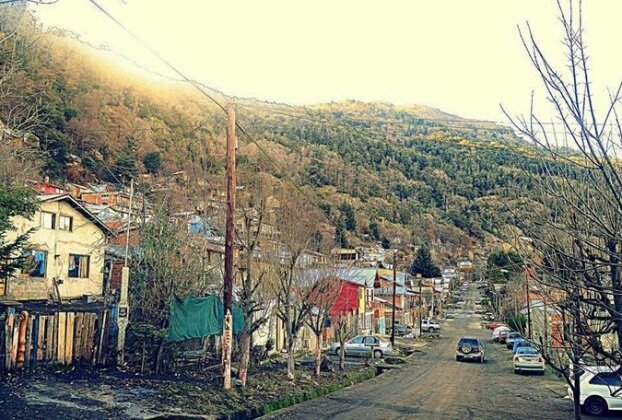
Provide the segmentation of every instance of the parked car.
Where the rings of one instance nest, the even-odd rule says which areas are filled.
[[[484,320],[490,321],[494,320],[494,314],[491,312],[486,312],[484,315]]]
[[[514,373],[518,373],[530,371],[531,372],[537,372],[543,375],[545,371],[545,363],[544,359],[537,349],[530,347],[519,347],[513,358]]]
[[[480,339],[476,338],[468,337],[462,337],[459,341],[457,345],[456,354],[456,361],[470,360],[474,360],[480,363],[485,363],[485,349]]]
[[[498,335],[497,341],[498,343],[505,344],[507,337],[510,331],[500,331]]]
[[[619,367],[615,366],[582,366],[583,373],[580,379],[580,403],[584,411],[588,414],[596,416],[604,414],[608,410],[614,411],[622,410],[622,374]],[[569,398],[573,398],[572,388],[567,386]]]
[[[487,324],[486,323],[486,328],[491,330],[495,330],[495,329],[506,325],[502,323],[497,321],[494,321]]]
[[[393,349],[390,341],[386,341],[377,336],[369,335],[360,335],[348,340],[345,344],[345,353],[349,356],[370,356],[373,347],[373,354],[374,358],[379,358],[393,353]],[[338,355],[340,352],[340,343],[332,343],[330,350],[331,352]]]
[[[527,347],[534,347],[532,343],[529,341],[525,339],[521,338],[514,341],[514,343],[512,349],[513,354],[517,354],[516,353],[520,348]]]
[[[428,319],[423,319],[421,322],[421,329],[423,332],[436,333],[434,332],[440,331],[441,327],[439,323],[437,321]]]
[[[507,350],[508,349],[513,349],[514,341],[522,338],[520,334],[520,333],[512,331],[513,332],[509,332],[505,341]]]
[[[398,337],[402,337],[412,333],[412,332],[411,328],[406,326],[400,325],[396,325],[395,328],[395,336]],[[390,327],[387,331],[388,334],[392,334],[391,333]]]
[[[491,338],[493,341],[498,342],[500,332],[503,331],[507,332],[512,330],[508,326],[502,325],[495,328],[492,333]]]
[[[448,319],[454,319],[456,318],[456,314],[453,312],[447,312],[445,318]]]

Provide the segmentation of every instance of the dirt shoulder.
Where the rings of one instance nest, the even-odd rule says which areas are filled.
[[[200,375],[188,376],[144,376],[113,370],[26,373],[9,375],[0,379],[0,411],[3,419],[59,418],[64,420],[79,419],[136,418],[170,418],[193,415],[220,418],[250,418],[331,392],[371,378],[375,376],[375,368],[365,366],[364,360],[349,360],[346,371],[325,372],[318,378],[312,375],[312,365],[304,363],[298,367],[296,381],[287,380],[284,365],[277,361],[267,363],[259,369],[252,370],[247,388],[236,388],[228,392],[223,391],[214,378],[206,379]]]

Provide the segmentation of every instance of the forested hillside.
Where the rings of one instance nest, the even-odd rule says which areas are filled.
[[[277,179],[289,179],[303,187],[336,225],[336,243],[356,245],[369,240],[382,241],[386,246],[431,243],[436,252],[453,259],[463,256],[470,250],[492,244],[515,223],[505,207],[511,201],[514,208],[533,185],[528,174],[537,175],[539,167],[530,149],[508,129],[491,123],[471,121],[420,105],[406,106],[351,101],[310,106],[292,106],[236,98],[239,121],[250,137],[240,136],[240,170],[266,172]],[[155,77],[141,70],[112,63],[111,54],[95,50],[56,30],[43,33],[35,20],[18,7],[1,6],[0,19],[0,54],[3,76],[0,86],[0,119],[10,127],[27,130],[39,137],[39,149],[44,152],[44,174],[54,179],[76,181],[99,180],[122,181],[124,176],[151,171],[161,178],[183,169],[194,183],[224,171],[225,115],[214,104],[182,83]],[[160,156],[162,164],[155,167],[142,163],[147,154]],[[212,94],[223,103],[235,100],[212,90]]]

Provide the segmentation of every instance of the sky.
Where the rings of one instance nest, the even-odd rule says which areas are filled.
[[[148,44],[190,76],[230,95],[294,104],[308,104],[350,99],[428,105],[465,117],[498,121],[506,121],[498,106],[502,104],[515,114],[528,113],[531,94],[535,90],[537,108],[546,108],[541,86],[520,41],[517,26],[529,21],[536,36],[555,63],[563,64],[560,27],[555,0],[392,0],[378,1],[356,0],[96,0]],[[113,24],[87,0],[59,0],[56,4],[32,6],[45,25],[69,29],[94,45],[105,44],[149,69],[172,75],[161,63]],[[622,77],[622,56],[617,53],[622,33],[619,17],[622,13],[622,0],[584,0],[585,38],[588,44],[597,102],[606,99],[606,88],[616,88]]]

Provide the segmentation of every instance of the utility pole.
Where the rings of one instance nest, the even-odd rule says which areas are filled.
[[[525,277],[526,283],[526,291],[527,313],[527,321],[528,333],[528,337],[531,341],[532,337],[532,333],[531,314],[530,304],[529,285],[529,272],[527,269]]]
[[[237,145],[235,108],[233,104],[229,104],[227,108],[227,133],[226,145],[227,151],[226,155],[227,175],[227,200],[226,221],[225,244],[225,268],[223,297],[224,309],[223,341],[222,352],[223,376],[223,385],[226,390],[231,389],[231,363],[233,332],[232,306],[233,273],[234,268],[233,263],[234,244],[236,183],[236,153]]]
[[[394,345],[395,343],[395,329],[396,307],[396,297],[397,279],[396,272],[397,254],[397,250],[394,250],[393,261],[393,286],[392,309],[392,320],[391,339],[391,344]]]
[[[420,276],[419,281],[419,320],[418,318],[419,324],[419,335],[421,338],[422,334],[422,325],[423,309],[423,305],[422,284],[422,279]]]
[[[118,327],[117,348],[117,363],[121,366],[124,362],[124,350],[126,334],[126,330],[129,322],[129,300],[128,296],[129,284],[129,268],[128,264],[130,235],[134,189],[134,181],[131,177],[130,184],[129,209],[128,214],[128,218],[126,226],[125,238],[126,242],[125,247],[124,266],[121,273],[121,284],[118,307],[118,314],[117,323]]]

